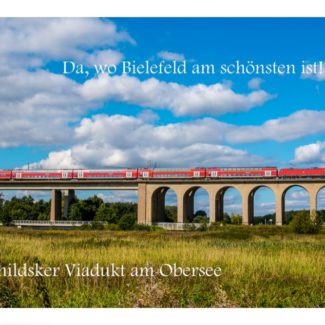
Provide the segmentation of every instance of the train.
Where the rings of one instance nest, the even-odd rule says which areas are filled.
[[[48,170],[28,170],[24,169],[6,170],[0,170],[0,180],[55,180],[110,179],[180,179],[203,178],[211,179],[234,178],[302,178],[325,177],[325,168],[282,168],[278,170],[277,167],[212,167],[206,168],[198,167],[196,168],[125,168],[89,170],[85,169],[70,169]]]

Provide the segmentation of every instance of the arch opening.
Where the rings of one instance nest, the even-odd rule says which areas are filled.
[[[259,186],[254,188],[251,193],[252,199],[250,211],[251,215],[249,217],[249,223],[257,225],[257,224],[261,224],[268,225],[276,223],[275,208],[275,195],[272,189],[267,186]]]
[[[325,223],[325,187],[322,187],[318,192],[316,198],[316,209],[319,216],[323,223]]]
[[[228,186],[230,187],[225,187],[220,190],[219,191],[216,196],[216,221],[219,222],[224,221],[222,222],[233,224],[242,224],[242,197],[240,192],[236,187]]]
[[[282,197],[284,217],[283,224],[289,224],[295,214],[299,211],[306,211],[306,213],[310,213],[310,196],[308,191],[302,186],[298,185],[294,185],[289,187],[283,192]]]
[[[191,187],[184,195],[183,201],[184,213],[184,221],[187,222],[201,223],[205,222],[209,223],[210,219],[209,194],[204,188],[200,187]]]
[[[159,222],[168,222],[170,223],[177,222],[177,196],[174,190],[168,187],[160,187],[153,192],[152,199],[152,222],[156,223]]]

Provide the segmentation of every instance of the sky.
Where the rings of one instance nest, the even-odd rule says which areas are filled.
[[[27,168],[93,168],[157,166],[162,167],[227,166],[258,166],[297,167],[325,165],[325,108],[325,72],[306,75],[297,70],[296,74],[256,75],[185,74],[181,75],[123,75],[119,72],[113,75],[103,74],[95,76],[93,64],[119,65],[124,61],[159,63],[163,60],[167,63],[185,61],[190,66],[196,64],[230,64],[236,61],[264,64],[272,62],[300,65],[302,61],[322,63],[325,44],[321,41],[325,31],[325,19],[199,18],[130,18],[98,19],[94,18],[68,19],[6,19],[0,18],[0,117],[2,121],[0,132],[0,169]],[[63,74],[63,61],[73,61],[89,70],[89,76],[74,73]],[[264,207],[260,204],[263,213],[267,210],[273,199],[271,194],[264,194]],[[228,205],[240,205],[238,195]],[[101,193],[112,198],[113,193]]]

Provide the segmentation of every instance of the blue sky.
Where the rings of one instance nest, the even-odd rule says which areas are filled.
[[[118,166],[142,167],[152,161],[160,167],[181,166],[246,166],[250,165],[301,166],[325,166],[324,80],[325,73],[303,76],[298,69],[302,60],[311,62],[324,60],[325,43],[321,40],[325,30],[325,19],[255,19],[189,18],[181,19],[135,18],[85,19],[0,19],[0,114],[3,122],[0,132],[0,168],[16,168],[28,165],[32,168],[96,168]],[[148,60],[153,63],[163,60],[170,62],[172,58],[194,64],[228,64],[238,60],[245,63],[249,60],[263,64],[274,62],[297,65],[296,75],[239,75],[235,76],[203,75],[122,76],[118,75],[86,78],[75,75],[63,75],[63,60],[72,60],[90,68],[94,64],[114,63],[118,65],[124,60],[134,60],[139,63]]]

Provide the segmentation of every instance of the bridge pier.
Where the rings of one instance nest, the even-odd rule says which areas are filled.
[[[69,219],[68,218],[68,215],[70,203],[74,200],[75,196],[75,191],[73,190],[64,190],[63,194],[64,198],[64,213],[63,215],[65,220]]]
[[[275,223],[280,226],[283,225],[284,219],[284,203],[285,193],[282,191],[278,191],[275,191]]]
[[[51,200],[50,221],[53,222],[57,220],[60,220],[62,215],[62,194],[60,190],[52,190],[51,199]]]
[[[146,205],[147,197],[147,188],[146,184],[142,183],[139,183],[138,188],[138,201],[137,216],[137,220],[138,224],[149,224],[149,220],[147,220],[146,213],[147,203]]]
[[[310,214],[311,218],[316,218],[317,208],[317,195],[321,188],[319,186],[311,185],[308,188],[310,199]]]

